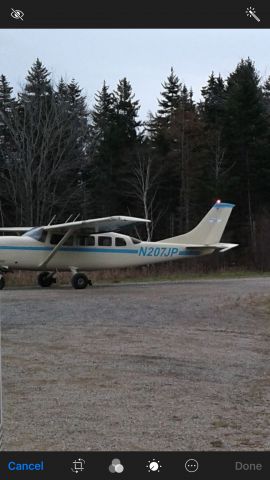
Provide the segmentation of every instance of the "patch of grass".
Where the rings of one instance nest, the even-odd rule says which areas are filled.
[[[231,269],[205,272],[200,270],[192,271],[177,270],[164,265],[164,267],[160,266],[148,266],[120,269],[114,269],[90,272],[86,272],[93,284],[114,283],[141,282],[179,281],[205,279],[228,279],[241,278],[264,277],[270,276],[270,272],[263,272],[240,269]],[[37,276],[38,272],[22,271],[17,271],[12,274],[7,274],[6,277],[7,286],[32,286],[37,285]],[[63,285],[70,284],[72,274],[68,272],[62,272],[56,274],[58,284]],[[270,296],[267,307],[270,312]]]
[[[229,427],[229,424],[223,420],[221,419],[219,419],[217,420],[213,422],[212,421],[212,426],[215,428],[225,428]]]

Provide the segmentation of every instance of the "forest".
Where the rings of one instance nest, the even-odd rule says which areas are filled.
[[[157,111],[150,113],[144,121],[140,117],[140,104],[127,77],[120,79],[114,90],[105,81],[96,94],[94,105],[89,106],[82,88],[76,81],[66,82],[62,79],[55,85],[45,65],[38,58],[28,71],[24,85],[15,95],[11,84],[3,73],[0,77],[0,226],[33,226],[46,224],[55,216],[55,223],[63,222],[72,214],[83,219],[124,214],[150,219],[152,223],[135,234],[143,239],[157,240],[185,232],[194,227],[217,199],[236,204],[223,237],[224,241],[239,243],[239,247],[225,257],[227,262],[263,270],[270,269],[268,250],[270,235],[270,78],[262,80],[253,60],[248,58],[241,60],[226,79],[211,71],[206,85],[201,87],[201,101],[194,102],[192,88],[184,84],[176,71],[172,67],[167,78],[161,82],[161,92],[157,104]]]

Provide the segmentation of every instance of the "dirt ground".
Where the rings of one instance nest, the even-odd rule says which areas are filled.
[[[1,293],[4,450],[242,450],[262,450],[270,448],[270,364],[269,359],[270,319],[265,300],[270,297],[270,278],[261,278],[167,282],[160,283],[95,286],[84,291],[74,290],[69,286],[48,289],[32,288],[6,288]]]

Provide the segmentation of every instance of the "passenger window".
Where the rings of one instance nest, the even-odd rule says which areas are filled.
[[[115,246],[126,246],[126,240],[120,237],[116,237],[115,240]]]
[[[95,246],[95,237],[91,236],[88,236],[86,240],[86,245],[91,246]]]
[[[101,246],[111,246],[112,244],[112,239],[111,237],[99,236],[98,239],[98,245]]]
[[[68,237],[68,239],[64,242],[63,246],[71,246],[73,245],[73,241],[74,237],[72,236]]]
[[[87,236],[80,236],[78,240],[79,240],[79,245],[84,246],[94,246],[95,244],[95,238],[93,236],[89,236],[89,235]]]

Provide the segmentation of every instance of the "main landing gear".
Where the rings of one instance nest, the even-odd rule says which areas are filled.
[[[76,289],[85,289],[88,285],[92,285],[92,283],[84,273],[75,272],[73,275],[71,279],[71,283],[73,288]],[[54,283],[56,283],[56,280],[54,276],[55,272],[51,272],[45,271],[40,273],[39,272],[38,278],[37,276],[38,284],[42,287],[49,287]],[[4,277],[0,275],[0,289],[4,288],[5,282]]]
[[[5,279],[3,275],[1,273],[0,278],[0,290],[2,290],[5,286]]]
[[[8,267],[2,267],[0,271],[0,290],[2,290],[5,286],[5,279],[4,274],[8,272],[9,271]]]
[[[72,278],[71,281],[71,283],[74,289],[85,289],[88,285],[92,285],[92,283],[85,274],[81,273],[75,273]]]

